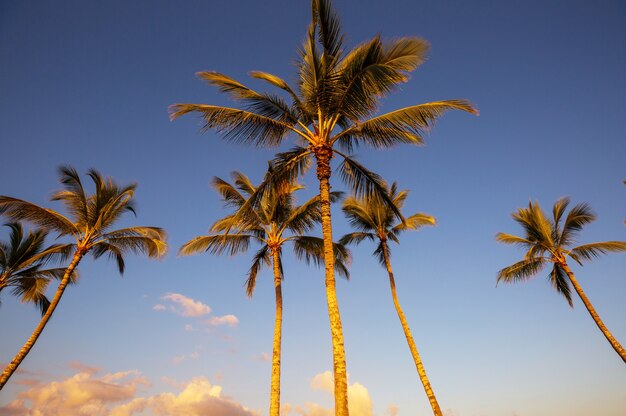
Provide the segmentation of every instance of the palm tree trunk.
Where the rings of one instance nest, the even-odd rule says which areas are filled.
[[[564,262],[559,264],[565,272],[580,298],[598,327],[602,332],[613,348],[620,356],[626,364],[626,351],[618,341],[614,338],[612,334],[604,324],[600,317],[597,313],[576,279],[573,273],[567,264]]]
[[[272,361],[271,392],[270,401],[270,416],[279,416],[280,408],[280,377],[281,355],[282,316],[282,294],[281,281],[280,258],[280,249],[273,249],[273,265],[276,305]]]
[[[67,268],[58,287],[54,297],[45,313],[42,317],[38,325],[28,340],[19,352],[5,369],[0,377],[0,391],[12,375],[32,348],[51,317],[60,300],[74,270],[84,255],[84,253],[79,250],[75,253],[71,262]]]
[[[332,156],[332,148],[322,148],[315,152],[317,167],[317,174],[320,190],[320,205],[322,221],[323,245],[325,268],[325,282],[328,312],[329,316],[333,351],[334,392],[335,404],[335,416],[349,416],[347,386],[347,374],[342,324],[336,294],[336,286],[334,272],[334,258],[330,203],[330,187],[329,180],[331,172],[330,167],[330,160]]]
[[[392,296],[394,304],[408,343],[419,376],[435,416],[442,416],[442,412],[440,408],[424,368],[409,327],[404,314],[400,306],[397,296],[395,282],[391,265],[389,258],[389,252],[387,244],[385,241],[381,241],[386,268],[389,276]]]

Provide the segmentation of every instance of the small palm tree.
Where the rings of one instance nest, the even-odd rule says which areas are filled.
[[[299,206],[295,206],[293,194],[303,186],[291,183],[283,183],[272,187],[265,195],[255,210],[246,210],[245,203],[255,193],[256,189],[245,175],[239,172],[233,172],[234,185],[216,176],[211,184],[221,196],[226,205],[234,207],[236,212],[215,222],[210,231],[214,234],[196,237],[182,246],[179,253],[185,255],[193,254],[204,251],[220,255],[226,253],[233,255],[247,251],[251,242],[255,241],[261,245],[260,249],[255,253],[246,283],[247,296],[252,297],[256,284],[257,275],[264,264],[273,268],[275,292],[275,319],[273,345],[270,405],[270,416],[278,416],[280,409],[280,370],[283,304],[281,282],[284,277],[281,258],[283,245],[292,241],[296,256],[309,262],[323,263],[323,242],[321,238],[302,235],[311,230],[320,220],[321,213],[319,197],[315,197]],[[349,275],[346,266],[349,260],[349,252],[340,245],[335,244],[335,267],[346,279]],[[336,200],[341,194],[333,192],[332,201]]]
[[[333,361],[336,416],[348,416],[347,379],[343,333],[335,287],[330,197],[331,160],[338,155],[343,159],[338,173],[359,195],[377,193],[384,198],[382,179],[346,154],[356,147],[364,145],[376,148],[387,148],[401,143],[422,145],[424,133],[448,110],[461,110],[478,115],[478,111],[466,100],[443,100],[411,106],[376,116],[381,99],[409,80],[409,74],[425,61],[429,45],[424,39],[407,37],[385,42],[378,36],[348,51],[344,50],[341,25],[330,0],[311,0],[312,20],[299,53],[297,88],[292,88],[279,76],[259,71],[249,72],[252,77],[265,81],[282,92],[286,99],[274,94],[260,93],[223,74],[215,72],[200,72],[197,76],[239,102],[242,108],[200,104],[176,104],[171,107],[171,119],[193,112],[200,114],[204,121],[203,130],[214,129],[229,140],[265,147],[281,145],[288,136],[296,138],[296,148],[278,155],[276,173],[296,176],[305,173],[315,162],[322,214],[322,228],[325,256],[326,294],[333,348]],[[250,203],[258,203],[254,197]]]
[[[592,259],[608,252],[626,251],[626,242],[616,241],[596,242],[572,247],[575,242],[575,236],[583,226],[597,219],[588,204],[582,203],[575,206],[564,216],[570,201],[567,197],[556,201],[553,207],[553,218],[548,219],[537,203],[529,202],[528,208],[520,208],[512,215],[513,219],[524,228],[525,238],[503,233],[496,234],[496,240],[506,244],[518,245],[528,250],[524,259],[499,271],[497,281],[511,283],[527,280],[542,270],[547,264],[552,263],[549,279],[556,291],[565,297],[571,307],[573,307],[571,296],[570,282],[597,325],[617,353],[626,363],[626,352],[604,324],[585,294],[567,263],[568,256],[581,266],[583,261]]]
[[[65,272],[65,268],[42,269],[49,260],[62,260],[67,257],[72,247],[68,244],[55,244],[48,247],[43,247],[48,232],[41,230],[30,231],[25,235],[23,227],[19,222],[6,224],[10,229],[9,242],[0,242],[0,295],[2,290],[11,288],[11,294],[20,298],[22,302],[34,303],[40,309],[42,316],[46,311],[50,303],[45,294],[51,279],[61,279]]]
[[[397,297],[395,281],[390,259],[390,253],[388,241],[399,243],[399,234],[408,230],[417,230],[423,226],[435,225],[436,221],[434,217],[421,213],[414,214],[406,218],[404,222],[399,222],[394,211],[389,204],[377,195],[359,198],[350,197],[345,200],[342,208],[352,227],[359,230],[345,235],[338,241],[342,244],[358,244],[367,239],[378,242],[377,248],[373,253],[388,273],[393,302],[401,324],[419,376],[431,405],[433,412],[436,416],[442,416],[442,412],[425,371],[411,332]],[[387,188],[387,197],[393,204],[397,211],[401,210],[408,194],[408,190],[398,191],[395,181],[389,190]]]
[[[87,195],[76,170],[70,167],[60,167],[59,172],[59,179],[64,187],[51,196],[52,201],[61,201],[70,215],[67,217],[51,209],[44,208],[26,201],[6,196],[0,196],[0,212],[14,221],[27,221],[46,230],[55,231],[60,236],[66,236],[74,238],[72,259],[65,271],[54,296],[40,322],[26,343],[0,376],[0,390],[2,388],[34,345],[57,306],[76,268],[83,257],[90,252],[97,259],[105,254],[115,259],[120,273],[124,271],[124,254],[128,252],[143,253],[152,258],[162,257],[166,250],[165,233],[162,229],[154,227],[133,227],[118,229],[111,229],[116,221],[126,212],[134,213],[133,200],[136,183],[120,188],[111,178],[103,178],[96,170],[90,170],[88,174],[95,185],[95,193]]]

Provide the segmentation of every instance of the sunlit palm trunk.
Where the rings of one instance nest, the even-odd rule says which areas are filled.
[[[409,327],[399,303],[397,296],[394,277],[389,257],[388,245],[383,240],[382,244],[385,263],[388,272],[393,301],[412,355],[419,376],[431,405],[434,415],[438,416],[442,416],[442,412],[437,401],[424,368]]]
[[[52,315],[60,300],[74,270],[84,255],[84,253],[77,251],[66,270],[54,296],[47,310],[40,320],[40,322],[28,340],[19,352],[5,369],[0,377],[0,391],[12,375],[32,348]]]
[[[571,270],[565,262],[559,264],[566,273],[576,291],[596,324],[614,349],[620,356],[626,364],[626,351],[618,341],[614,338],[612,334],[605,325],[580,286]]]
[[[332,155],[332,149],[323,149],[316,153],[317,175],[320,185],[320,205],[322,221],[323,245],[325,268],[325,281],[327,302],[331,331],[333,355],[335,411],[335,416],[348,416],[347,372],[346,367],[343,332],[336,294],[336,289],[334,271],[334,259],[330,203],[330,159]]]
[[[274,279],[276,303],[275,320],[273,345],[272,364],[271,389],[270,406],[270,416],[279,416],[280,408],[280,386],[281,346],[282,324],[282,295],[281,282],[280,259],[280,249],[273,249],[273,263]]]

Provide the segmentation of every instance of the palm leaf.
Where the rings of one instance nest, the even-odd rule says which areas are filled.
[[[57,232],[61,235],[77,235],[79,232],[71,221],[62,215],[50,209],[43,208],[29,202],[19,199],[6,196],[0,196],[0,213],[14,221],[26,221],[31,223],[46,230],[53,230]]]
[[[607,241],[605,242],[598,242],[581,245],[570,250],[569,255],[573,257],[575,256],[577,260],[593,260],[593,259],[609,252],[617,252],[626,251],[626,242],[620,241]]]
[[[256,145],[262,147],[279,145],[291,130],[301,135],[291,124],[251,111],[217,106],[197,104],[175,104],[170,107],[170,116],[172,120],[191,112],[199,113],[204,120],[203,131],[214,129],[226,139],[230,141]]]
[[[242,252],[246,252],[249,247],[251,236],[243,234],[222,234],[218,235],[213,235],[196,237],[183,245],[179,250],[179,255],[190,255],[203,251],[219,255],[226,253],[232,256]]]
[[[269,250],[268,246],[264,244],[255,254],[253,258],[253,261],[248,273],[248,277],[245,283],[247,297],[252,297],[256,286],[256,279],[259,272],[264,264],[270,266],[270,261]]]
[[[554,264],[551,272],[548,277],[552,286],[554,287],[556,291],[565,297],[571,307],[573,307],[573,304],[571,296],[571,291],[568,279],[566,274],[562,268],[558,265]]]
[[[503,268],[498,272],[497,283],[503,282],[508,283],[523,281],[527,280],[544,268],[546,260],[543,258],[531,258],[522,260],[510,266]]]
[[[319,267],[324,267],[324,258],[323,239],[317,237],[305,236],[292,236],[294,253],[299,260],[304,260],[308,264],[312,263]],[[335,268],[338,274],[345,278],[349,278],[349,272],[347,268],[351,260],[351,256],[349,251],[342,243],[333,243],[333,248],[335,259]]]

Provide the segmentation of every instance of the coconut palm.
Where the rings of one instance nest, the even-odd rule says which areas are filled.
[[[46,312],[50,303],[45,294],[51,279],[61,279],[66,268],[57,268],[43,269],[47,262],[51,260],[57,260],[62,261],[68,254],[72,247],[68,244],[56,244],[46,247],[44,245],[47,234],[44,230],[31,230],[25,235],[23,225],[17,222],[5,224],[10,228],[9,242],[0,242],[0,296],[3,289],[11,289],[11,294],[20,298],[22,302],[35,304],[39,309],[42,315]]]
[[[321,238],[302,235],[311,230],[321,217],[319,197],[315,197],[299,206],[295,205],[293,193],[303,187],[293,183],[276,184],[264,194],[260,204],[253,210],[246,210],[243,214],[239,212],[256,189],[245,175],[239,172],[233,172],[234,185],[216,176],[211,183],[227,206],[235,207],[236,212],[215,222],[210,230],[211,234],[194,238],[180,248],[180,253],[184,255],[193,254],[204,251],[220,255],[226,253],[233,255],[247,251],[252,240],[260,244],[260,249],[255,253],[245,286],[248,297],[253,295],[258,274],[263,265],[271,266],[273,270],[275,293],[275,319],[273,345],[270,403],[270,416],[278,416],[280,409],[280,368],[282,325],[282,289],[281,282],[284,277],[281,257],[283,245],[292,242],[296,256],[309,262],[323,263],[323,242]],[[335,244],[335,267],[345,278],[349,277],[346,265],[349,260],[349,252],[340,245]],[[333,201],[339,197],[339,193],[334,193],[330,196]]]
[[[286,100],[280,95],[257,92],[228,76],[215,72],[199,72],[198,77],[240,102],[239,108],[200,104],[177,104],[170,107],[172,120],[188,113],[198,113],[203,119],[203,130],[214,129],[228,140],[252,144],[263,147],[281,145],[287,137],[295,137],[297,146],[289,151],[279,154],[276,163],[276,173],[299,176],[315,163],[319,186],[325,256],[326,292],[333,347],[335,402],[335,415],[342,416],[348,415],[347,396],[347,379],[342,326],[337,302],[332,254],[332,232],[330,202],[331,159],[338,154],[343,159],[339,167],[340,176],[353,188],[357,195],[384,194],[381,178],[367,169],[346,153],[361,145],[384,148],[403,143],[418,145],[423,144],[423,135],[445,111],[455,109],[477,114],[476,109],[466,100],[445,100],[411,106],[380,115],[375,115],[381,99],[409,80],[409,73],[416,69],[425,59],[430,44],[423,39],[408,37],[384,42],[378,36],[348,51],[344,51],[341,25],[330,0],[312,0],[312,20],[302,47],[299,52],[297,86],[293,88],[281,78],[265,72],[253,71],[250,76],[268,82],[286,96]],[[252,198],[250,204],[258,203],[257,198]]]
[[[0,195],[0,212],[14,221],[27,221],[43,229],[56,232],[60,236],[67,236],[74,240],[71,244],[73,250],[71,261],[65,270],[55,294],[40,322],[26,343],[4,371],[0,379],[0,390],[31,349],[47,324],[58,304],[78,264],[86,254],[91,253],[96,259],[104,255],[116,260],[119,272],[124,273],[124,254],[128,252],[142,253],[153,259],[162,256],[166,252],[165,233],[161,228],[141,226],[117,229],[112,228],[125,212],[135,213],[133,199],[136,183],[121,188],[110,178],[104,178],[96,170],[91,170],[87,173],[95,185],[95,193],[86,194],[78,174],[74,168],[62,166],[59,170],[59,179],[64,188],[52,195],[51,200],[62,202],[70,216],[65,216],[53,210],[16,198]]]
[[[372,195],[359,198],[349,197],[344,201],[342,209],[352,227],[359,231],[344,235],[339,241],[343,244],[358,244],[366,240],[379,242],[373,254],[386,269],[388,273],[393,302],[402,327],[419,376],[433,411],[434,415],[441,416],[442,412],[425,371],[416,345],[397,296],[395,281],[390,259],[389,241],[399,243],[399,236],[403,231],[420,229],[422,226],[435,225],[436,221],[434,217],[421,213],[414,214],[408,217],[403,221],[398,221],[396,214],[389,204],[378,195]],[[388,198],[398,211],[402,209],[408,194],[408,190],[398,191],[395,181],[387,191]]]
[[[570,284],[571,284],[597,325],[616,352],[626,363],[626,351],[614,337],[602,321],[576,279],[567,262],[569,257],[582,266],[583,261],[590,260],[609,252],[626,251],[626,242],[618,241],[595,242],[574,247],[576,234],[587,224],[597,219],[587,203],[577,204],[565,215],[569,202],[569,198],[561,198],[554,203],[552,219],[547,218],[538,203],[529,202],[528,208],[520,208],[512,215],[513,219],[523,227],[526,236],[520,237],[499,232],[496,236],[497,241],[507,244],[517,245],[527,249],[524,259],[499,271],[497,281],[511,283],[528,280],[542,270],[547,264],[552,263],[549,280],[556,291],[565,297],[570,306],[573,307]]]

